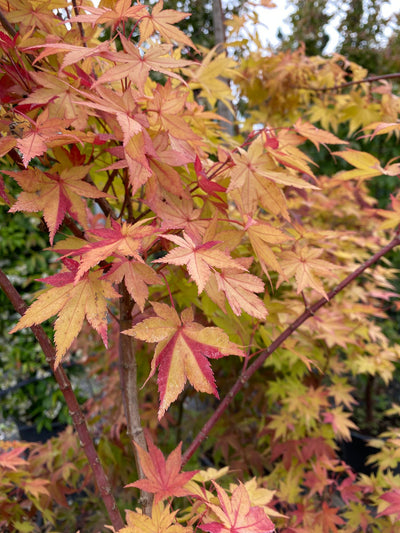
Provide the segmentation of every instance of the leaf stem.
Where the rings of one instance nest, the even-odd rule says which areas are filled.
[[[107,476],[102,466],[87,427],[85,417],[78,402],[69,380],[61,364],[54,368],[55,358],[55,350],[44,330],[40,325],[33,325],[31,329],[39,343],[44,353],[67,404],[71,416],[76,430],[92,470],[96,483],[114,529],[118,530],[125,526],[115,501]],[[19,314],[23,315],[27,309],[27,306],[15,288],[11,283],[3,271],[0,268],[0,286],[12,304],[14,308]]]
[[[242,372],[235,383],[195,438],[182,457],[182,466],[186,463],[209,434],[211,430],[227,408],[233,399],[243,386],[257,370],[259,370],[267,358],[273,354],[278,347],[299,328],[302,324],[316,313],[319,309],[325,305],[352,282],[356,279],[368,268],[376,263],[385,255],[394,248],[400,244],[400,237],[397,233],[394,238],[344,279],[333,289],[329,291],[326,298],[322,298],[310,306],[293,322],[264,350],[260,354],[254,362],[246,369]]]

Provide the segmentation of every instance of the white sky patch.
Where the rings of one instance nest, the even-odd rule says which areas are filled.
[[[274,0],[276,8],[265,8],[261,6],[257,8],[260,23],[258,30],[263,43],[275,47],[279,44],[279,40],[277,36],[279,28],[284,36],[288,36],[291,32],[290,22],[289,17],[294,10],[293,6],[289,6],[287,0]],[[330,39],[324,53],[329,55],[334,51],[339,42],[340,36],[336,28],[344,14],[342,10],[338,10],[337,2],[328,0],[328,13],[336,13],[329,24],[326,29]],[[400,4],[399,0],[391,0],[382,6],[382,16],[388,18],[396,12],[400,10]],[[390,23],[384,33],[384,38],[390,36],[391,30]]]

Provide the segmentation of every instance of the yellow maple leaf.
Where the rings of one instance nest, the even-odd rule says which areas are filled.
[[[236,63],[232,58],[228,58],[225,53],[217,54],[215,47],[205,56],[199,68],[183,71],[191,76],[190,86],[193,90],[197,89],[201,89],[200,96],[206,98],[213,108],[217,100],[222,101],[233,112],[230,101],[234,98],[230,86],[220,78],[230,79],[238,75],[235,69]]]
[[[127,526],[119,530],[118,533],[148,533],[152,532],[156,533],[188,533],[192,532],[192,528],[182,526],[176,522],[176,517],[177,511],[170,512],[169,507],[168,506],[164,507],[163,502],[158,503],[153,505],[151,517],[145,515],[140,511],[126,511],[126,518]]]
[[[13,333],[27,327],[39,324],[43,322],[56,314],[58,315],[54,325],[55,332],[54,339],[56,346],[56,355],[55,366],[56,368],[80,331],[85,317],[93,328],[99,333],[107,348],[107,298],[119,298],[119,294],[114,290],[110,282],[101,278],[103,271],[88,272],[78,283],[74,281],[79,264],[75,261],[68,259],[63,262],[68,266],[69,271],[56,274],[42,280],[54,287],[42,292],[21,318],[18,323],[9,333]]]

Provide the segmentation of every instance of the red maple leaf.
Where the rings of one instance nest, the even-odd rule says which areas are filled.
[[[381,499],[391,504],[387,508],[379,513],[377,517],[396,514],[396,519],[400,519],[400,489],[394,489],[387,492],[380,496],[380,500]]]
[[[124,487],[135,487],[155,494],[154,501],[155,504],[162,500],[171,496],[182,497],[191,493],[183,487],[198,471],[180,472],[182,465],[181,450],[182,442],[171,452],[166,461],[161,451],[154,444],[150,438],[146,433],[146,439],[149,453],[135,443],[139,457],[140,463],[146,478],[127,485]]]

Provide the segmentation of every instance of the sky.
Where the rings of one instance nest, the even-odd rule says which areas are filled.
[[[258,12],[260,19],[264,27],[260,34],[262,34],[262,38],[273,46],[279,43],[276,37],[278,29],[281,28],[283,34],[290,34],[290,26],[288,23],[288,19],[293,9],[289,8],[287,0],[274,0],[277,8],[259,8]],[[327,30],[330,37],[330,40],[324,52],[324,53],[329,54],[333,52],[339,40],[339,35],[335,27],[341,17],[339,12],[333,19]],[[382,13],[384,17],[388,17],[395,12],[400,10],[400,4],[399,0],[391,0],[383,6]],[[337,2],[328,0],[329,7],[333,12],[337,11]],[[387,32],[390,33],[390,27]]]

